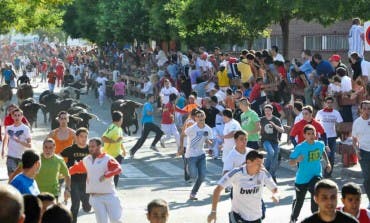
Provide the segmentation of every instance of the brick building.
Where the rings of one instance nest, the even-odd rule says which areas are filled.
[[[338,54],[342,56],[342,58],[346,58],[348,51],[348,33],[351,26],[351,20],[338,22],[326,27],[314,22],[306,22],[302,20],[293,20],[290,22],[289,45],[289,59],[294,58],[300,58],[301,51],[304,49],[309,49],[314,53],[318,52],[322,54],[324,58],[328,58],[333,54]],[[282,50],[282,32],[280,26],[276,24],[271,26],[271,33],[270,38],[264,38],[256,40],[253,47],[255,49],[270,49],[272,45],[276,45]],[[370,58],[370,52],[365,53],[365,57],[368,61]]]

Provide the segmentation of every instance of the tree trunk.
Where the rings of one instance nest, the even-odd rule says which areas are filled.
[[[247,49],[250,50],[252,49],[254,42],[255,38],[253,37],[249,37],[251,38],[247,38]]]
[[[280,24],[282,32],[283,38],[283,46],[282,53],[285,59],[289,59],[289,30],[290,18],[286,17],[285,17],[280,20]]]

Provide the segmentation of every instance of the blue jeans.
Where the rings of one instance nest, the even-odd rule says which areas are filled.
[[[279,153],[280,149],[278,143],[274,143],[269,141],[264,141],[263,144],[263,146],[267,153],[267,156],[265,162],[265,166],[266,168],[274,178],[275,177],[277,176],[275,175],[278,165],[278,161]]]
[[[195,179],[196,179],[196,181],[192,189],[191,194],[191,195],[195,196],[197,193],[201,185],[205,178],[206,172],[206,158],[205,154],[202,154],[202,155],[195,157],[191,157],[187,158],[188,168],[188,172],[190,176],[190,178]]]
[[[325,179],[326,178],[332,177],[331,176],[333,169],[335,161],[336,144],[336,138],[338,137],[329,137],[328,140],[328,145],[330,149],[330,152],[328,153],[328,157],[331,165],[332,167],[331,171],[328,173],[325,171],[323,171]]]
[[[364,181],[364,185],[365,191],[367,195],[368,199],[370,199],[370,152],[360,149],[360,154],[361,158],[359,161],[362,170]]]

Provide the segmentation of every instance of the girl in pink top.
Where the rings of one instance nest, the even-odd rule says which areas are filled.
[[[116,101],[118,99],[123,99],[125,95],[125,91],[126,85],[123,79],[120,80],[116,83],[113,85],[113,89],[115,93],[115,97]]]

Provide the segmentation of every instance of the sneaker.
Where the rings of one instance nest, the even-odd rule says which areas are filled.
[[[82,207],[84,212],[89,213],[90,212],[92,207],[89,203],[84,203],[86,204],[82,203]]]
[[[195,201],[199,199],[194,195],[190,195],[189,198],[189,200]]]
[[[191,179],[186,180],[187,185],[188,184],[192,184],[193,183],[193,179],[189,178]]]
[[[163,138],[160,139],[160,144],[162,148],[165,148],[165,143]]]
[[[150,150],[151,149],[156,152],[160,152],[159,151],[156,147],[157,146],[152,146],[154,145],[150,146]]]

